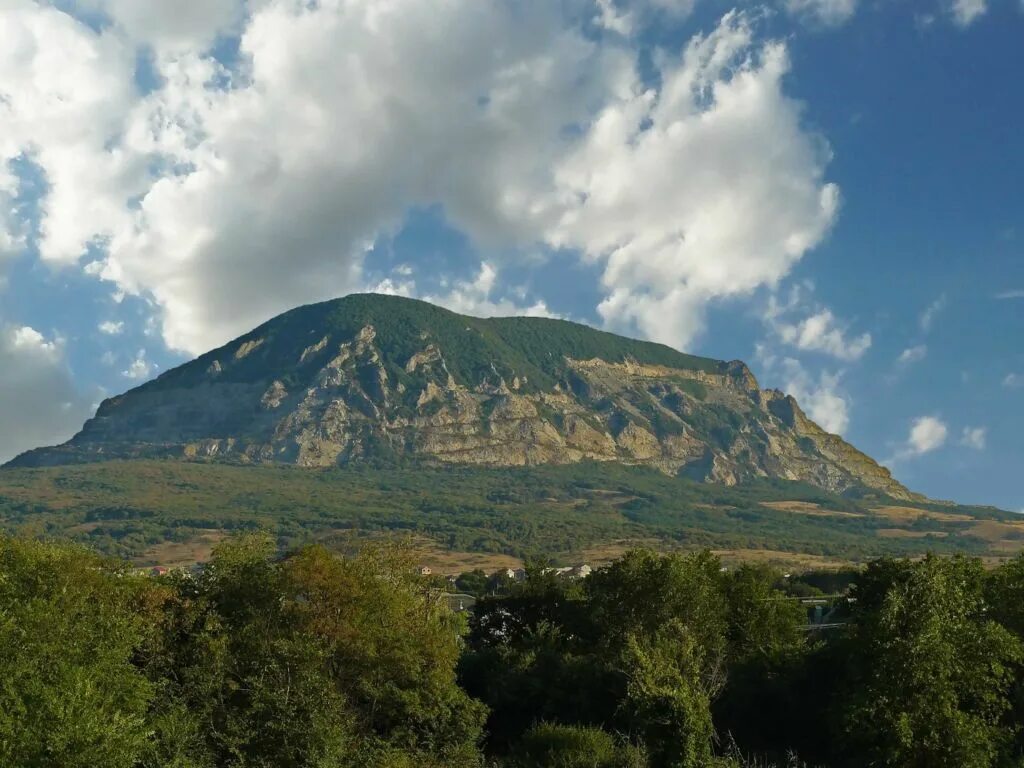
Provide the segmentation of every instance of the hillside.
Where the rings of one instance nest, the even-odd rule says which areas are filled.
[[[878,492],[895,499],[918,500],[877,463],[809,420],[794,399],[774,390],[761,390],[746,365],[686,355],[665,346],[625,338],[566,321],[536,318],[472,319],[414,299],[374,295],[355,295],[287,312],[234,341],[125,394],[105,401],[79,434],[61,447],[37,449],[15,459],[9,467],[39,467],[119,459],[172,458],[248,464],[280,463],[319,468],[368,464],[467,465],[499,467],[600,462],[653,467],[668,475],[728,485],[766,479],[797,480],[836,493]]]
[[[728,560],[769,560],[791,567],[827,566],[882,555],[916,555],[929,551],[1005,557],[1018,552],[1024,539],[1024,522],[1013,514],[988,508],[900,502],[877,494],[843,498],[802,483],[765,479],[732,487],[673,478],[653,468],[587,462],[526,468],[445,467],[408,469],[376,468],[365,465],[326,469],[161,460],[133,460],[48,468],[10,469],[0,472],[0,531],[76,539],[101,552],[148,564],[180,565],[208,559],[212,546],[234,532],[262,528],[273,533],[282,551],[315,541],[345,552],[386,534],[412,537],[422,560],[441,572],[510,566],[536,554],[563,564],[604,561],[635,545],[649,545],[661,550],[715,549]]]

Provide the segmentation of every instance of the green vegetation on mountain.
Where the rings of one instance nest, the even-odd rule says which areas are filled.
[[[528,557],[542,554],[567,563],[596,557],[590,552],[625,542],[647,541],[665,549],[776,550],[844,560],[861,560],[882,554],[905,555],[932,552],[1007,555],[1020,549],[1024,528],[1012,514],[991,509],[922,503],[901,507],[883,496],[841,497],[804,484],[772,479],[730,487],[673,478],[651,468],[592,463],[526,468],[377,468],[365,465],[329,471],[281,466],[245,466],[164,460],[111,462],[91,465],[0,471],[0,530],[74,539],[105,553],[146,563],[170,564],[205,559],[209,545],[230,532],[260,528],[273,532],[281,550],[316,541],[345,552],[372,538],[391,533],[412,535],[443,550]],[[186,554],[193,543],[201,549],[190,557]]]
[[[315,545],[277,556],[272,539],[245,533],[220,543],[202,572],[151,577],[75,546],[0,537],[0,765],[42,768],[363,768],[769,768],[893,766],[916,768],[1013,768],[1024,758],[1024,645],[1015,598],[1024,592],[1024,558],[987,573],[977,559],[928,557],[919,561],[881,559],[854,573],[848,595],[830,598],[828,624],[807,626],[809,612],[794,595],[809,586],[762,565],[727,569],[708,551],[664,556],[639,548],[583,579],[563,578],[542,563],[528,565],[525,577],[480,600],[469,618],[452,612],[434,580],[418,576],[409,552],[389,546],[368,548],[356,557],[340,558]]]
[[[524,391],[535,392],[550,389],[566,375],[565,358],[584,360],[598,358],[612,363],[633,360],[639,363],[712,373],[720,372],[725,364],[720,361],[684,354],[664,345],[631,339],[563,320],[533,317],[479,318],[458,314],[426,302],[400,297],[375,294],[354,294],[341,299],[301,307],[285,313],[225,346],[165,374],[143,387],[155,390],[203,382],[210,364],[234,353],[239,346],[258,342],[259,346],[222,374],[226,382],[249,382],[278,377],[294,368],[289,380],[284,380],[286,387],[307,384],[314,369],[296,366],[297,354],[326,337],[340,340],[355,339],[368,325],[376,331],[376,346],[388,374],[398,382],[410,382],[406,367],[409,359],[431,344],[444,351],[446,366],[458,385],[472,387],[487,379],[521,377]]]

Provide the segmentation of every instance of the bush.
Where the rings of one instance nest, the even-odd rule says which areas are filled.
[[[612,735],[598,728],[552,724],[539,724],[528,731],[520,743],[512,764],[516,768],[645,768],[647,760],[643,750],[631,745],[620,745]]]

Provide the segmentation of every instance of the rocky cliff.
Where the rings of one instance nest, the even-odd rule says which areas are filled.
[[[503,466],[595,460],[654,466],[667,473],[729,485],[762,476],[801,480],[837,492],[869,488],[897,498],[913,497],[883,467],[810,421],[793,398],[775,390],[761,390],[746,365],[685,355],[665,346],[632,340],[563,321],[536,318],[477,319],[405,298],[359,295],[290,311],[238,339],[125,394],[105,401],[79,434],[63,446],[33,450],[10,462],[16,466],[36,466],[120,458],[177,457],[254,463],[279,462],[316,467],[364,461],[416,461]]]

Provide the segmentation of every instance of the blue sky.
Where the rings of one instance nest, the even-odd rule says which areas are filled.
[[[715,357],[746,359],[762,383],[795,393],[813,417],[891,467],[904,483],[931,496],[1024,509],[1024,217],[1024,98],[1024,5],[1018,0],[786,0],[768,5],[711,0],[444,0],[199,1],[110,0],[46,3],[16,0],[0,8],[0,26],[10,38],[0,58],[0,457],[70,436],[96,404],[295,305],[365,289],[403,293],[476,314],[551,313]]]

